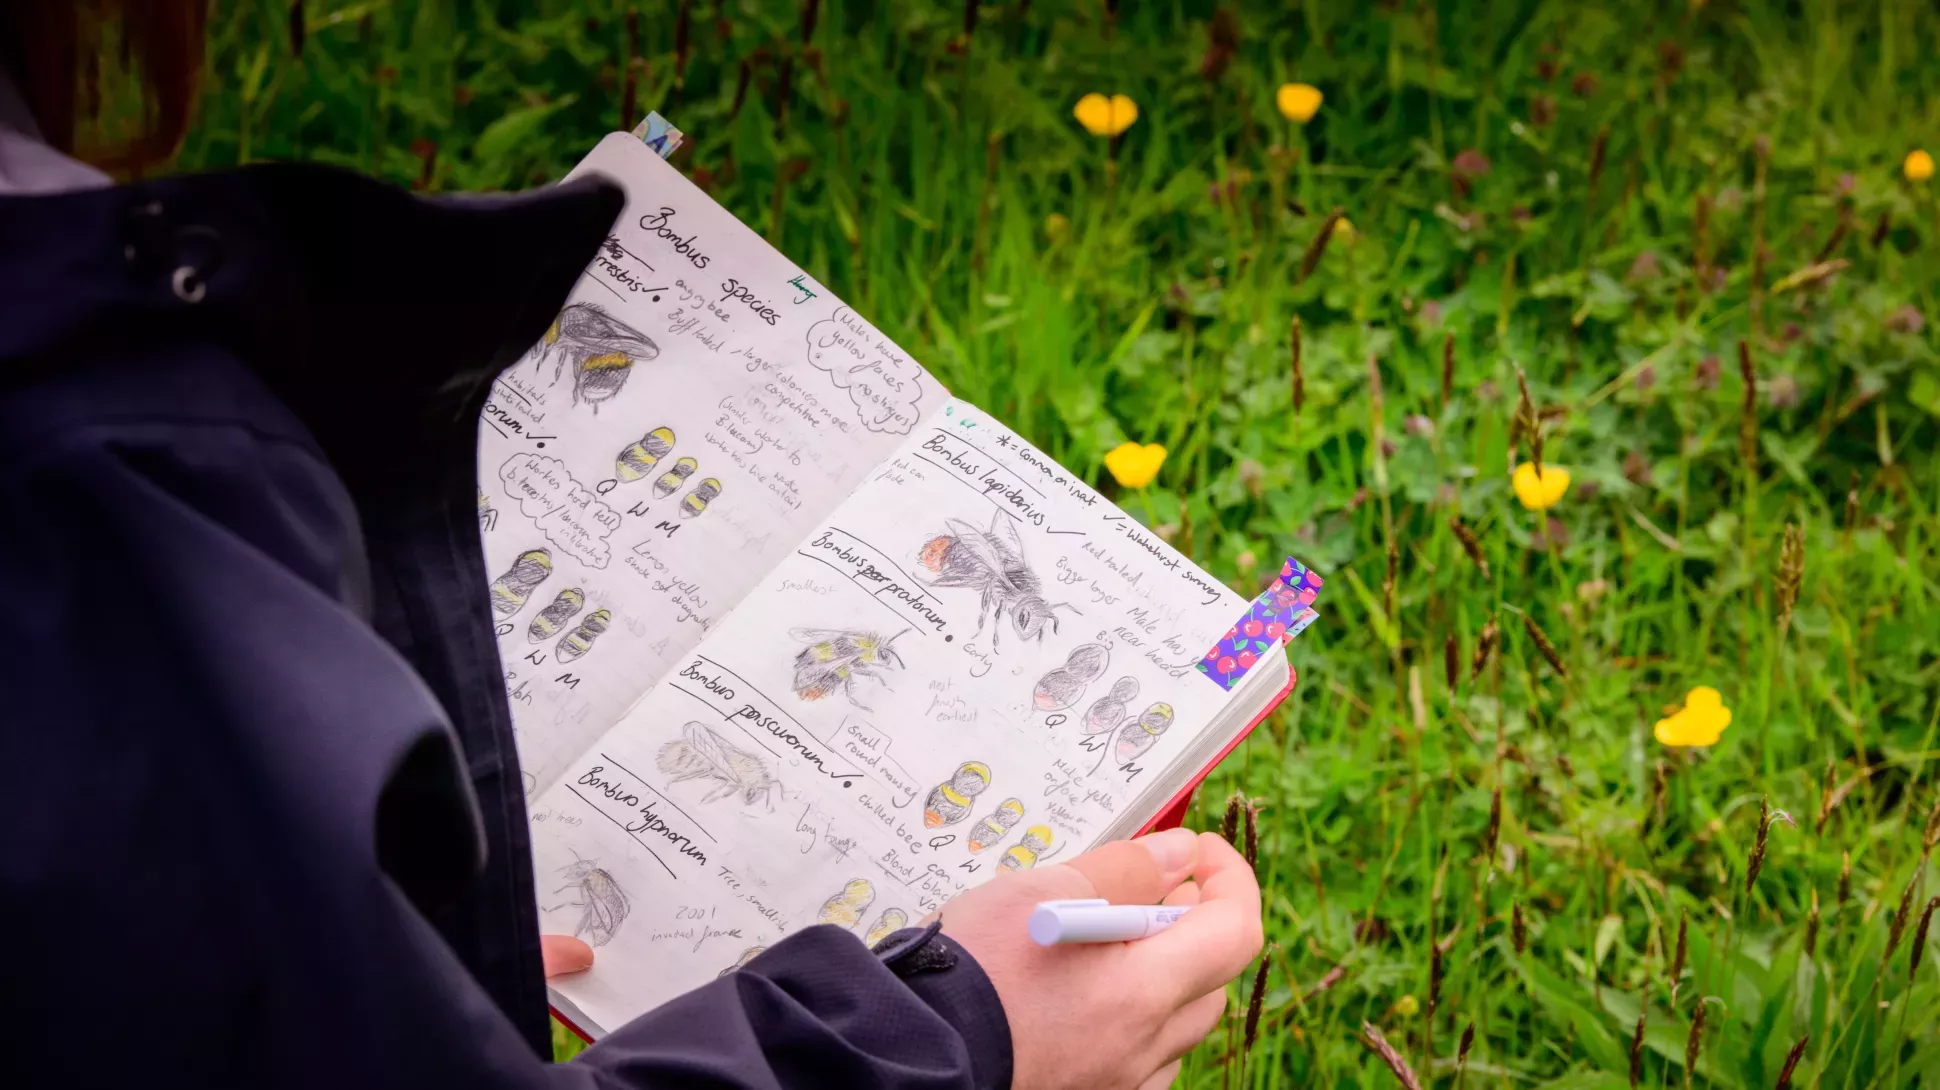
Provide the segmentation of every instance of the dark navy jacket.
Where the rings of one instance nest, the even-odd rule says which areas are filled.
[[[616,189],[591,181],[514,199],[429,203],[329,168],[277,166],[57,196],[0,198],[0,611],[9,637],[0,651],[0,932],[9,948],[0,970],[0,1084],[380,1087],[675,1086],[983,1087],[1009,1083],[1010,1043],[1002,1008],[982,969],[947,941],[906,932],[900,956],[872,954],[845,932],[815,927],[780,943],[742,970],[619,1029],[570,1065],[552,1067],[523,799],[490,617],[475,514],[475,423],[490,380],[543,332],[621,206]]]

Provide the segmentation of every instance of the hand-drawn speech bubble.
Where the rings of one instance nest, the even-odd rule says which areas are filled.
[[[907,435],[919,420],[917,405],[922,396],[921,368],[848,307],[843,306],[828,319],[814,323],[807,333],[808,357],[810,364],[827,373],[837,388],[848,391],[862,424],[871,431]]]
[[[590,567],[603,570],[609,563],[611,550],[606,538],[620,526],[621,514],[604,503],[572,477],[561,460],[530,453],[516,454],[503,464],[497,473],[507,494],[518,501],[520,511],[541,529],[549,543]]]

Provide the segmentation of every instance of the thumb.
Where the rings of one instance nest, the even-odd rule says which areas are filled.
[[[1192,830],[1180,828],[1154,834],[1134,840],[1112,842],[1071,860],[1063,866],[1077,872],[1091,888],[1091,896],[1122,904],[1156,904],[1193,873],[1199,857],[1199,838]]]
[[[558,976],[582,971],[592,966],[595,957],[592,948],[580,939],[570,936],[546,934],[541,936],[541,946],[544,974],[548,979]]]

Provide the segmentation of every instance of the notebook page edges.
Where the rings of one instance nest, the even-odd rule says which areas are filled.
[[[479,430],[479,508],[492,606],[528,797],[534,796],[702,639],[753,586],[943,402],[943,390],[915,361],[643,145],[623,133],[603,140],[571,175],[599,174],[625,187],[626,208],[545,338],[494,384]]]
[[[534,804],[533,842],[544,929],[577,934],[600,947],[594,969],[554,986],[593,1021],[609,1027],[736,968],[795,930],[827,922],[871,943],[993,874],[1068,858],[1095,845],[1153,780],[1178,763],[1234,697],[1195,668],[1246,603],[999,422],[964,401],[947,400],[823,523],[806,534],[720,623]]]

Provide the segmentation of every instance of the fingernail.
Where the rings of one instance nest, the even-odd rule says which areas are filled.
[[[1163,873],[1171,873],[1188,869],[1196,862],[1198,835],[1186,828],[1176,828],[1141,838],[1138,842],[1144,844]]]

